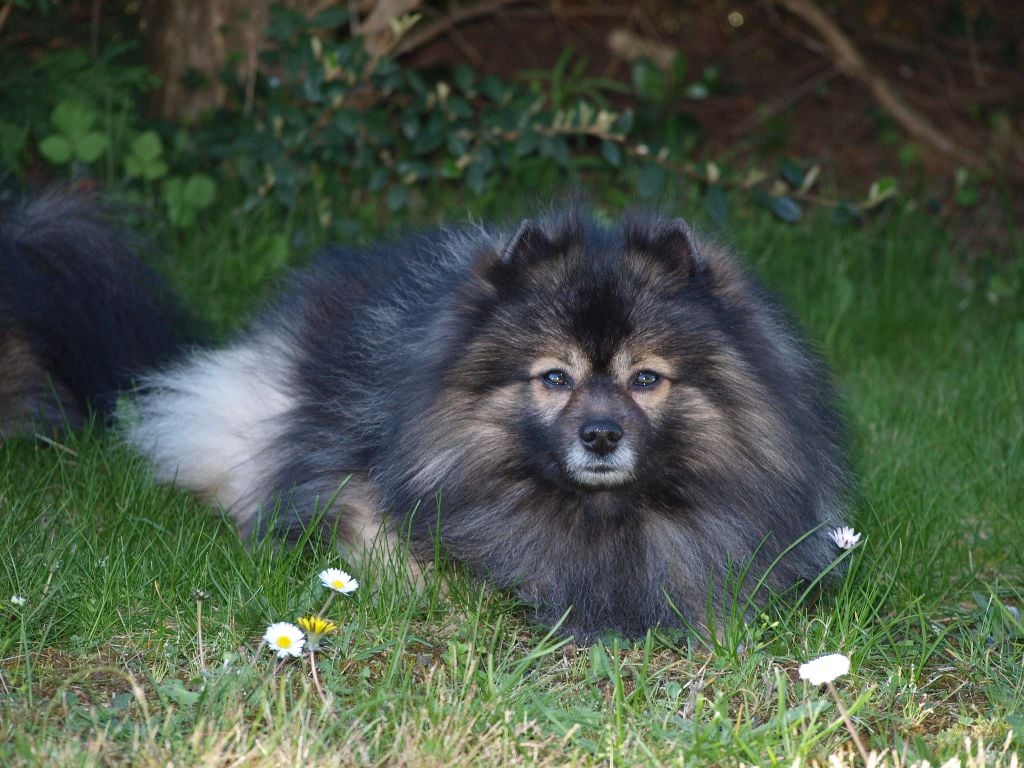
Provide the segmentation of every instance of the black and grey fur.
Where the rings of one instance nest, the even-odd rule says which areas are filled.
[[[323,510],[357,553],[380,533],[408,530],[414,556],[432,559],[436,536],[449,556],[534,605],[541,622],[552,623],[571,607],[565,630],[584,638],[609,628],[633,635],[655,625],[703,624],[736,596],[742,598],[784,551],[765,581],[775,591],[818,576],[837,554],[826,532],[841,522],[847,478],[839,420],[825,372],[774,301],[753,283],[726,249],[696,235],[683,222],[639,215],[612,226],[597,224],[584,210],[573,209],[506,231],[477,228],[447,231],[360,251],[329,248],[312,268],[295,275],[280,300],[240,339],[223,349],[196,352],[148,377],[123,425],[128,441],[151,460],[157,478],[191,490],[226,508],[244,533],[260,529],[273,509],[286,529],[301,527]],[[742,586],[729,582],[745,568],[749,576]],[[64,322],[54,307],[53,325]]]
[[[134,253],[140,244],[112,227],[102,209],[83,197],[48,195],[11,211],[0,220],[0,437],[82,426],[91,410],[104,419],[111,417],[118,394],[130,389],[133,375],[166,363],[180,351],[190,326],[175,298]]]

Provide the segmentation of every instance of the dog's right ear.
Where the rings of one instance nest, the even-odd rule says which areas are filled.
[[[672,273],[682,275],[688,278],[694,276],[700,269],[702,265],[695,245],[693,231],[683,219],[676,219],[651,225],[644,222],[627,224],[625,239],[628,247],[644,254],[649,258],[660,263]]]
[[[501,263],[512,266],[526,263],[535,258],[552,251],[553,244],[540,227],[530,219],[524,219],[516,232],[508,242],[501,254],[500,259]]]

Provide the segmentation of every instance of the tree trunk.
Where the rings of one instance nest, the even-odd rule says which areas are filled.
[[[228,92],[221,81],[222,71],[233,61],[250,95],[254,86],[263,35],[269,21],[269,8],[272,1],[310,14],[335,4],[327,0],[143,0],[141,8],[142,28],[145,36],[149,61],[162,84],[154,99],[154,111],[164,118],[189,117],[224,104]]]

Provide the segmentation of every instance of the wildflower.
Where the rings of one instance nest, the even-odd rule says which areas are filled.
[[[842,549],[847,550],[854,548],[859,542],[861,538],[861,534],[856,532],[852,527],[844,526],[833,530],[828,533],[836,545]]]
[[[331,568],[323,571],[318,575],[323,586],[342,594],[348,594],[355,591],[358,587],[358,581],[345,572],[339,569]]]
[[[197,589],[193,589],[192,595],[195,601],[200,603],[207,600],[212,596],[209,592]]]
[[[842,654],[830,654],[799,665],[799,677],[810,682],[814,685],[820,685],[826,683],[830,683],[837,678],[848,673],[850,669],[850,661],[848,657]]]
[[[276,651],[279,659],[283,659],[289,656],[299,656],[305,643],[301,630],[293,624],[286,622],[278,622],[269,626],[263,638],[272,651]]]
[[[13,605],[21,607],[26,604],[27,600],[24,596],[15,594],[11,596],[10,601]]]
[[[332,622],[316,616],[304,617],[298,619],[298,624],[306,634],[307,639],[307,643],[306,647],[311,651],[319,651],[321,637],[336,631],[337,625]]]

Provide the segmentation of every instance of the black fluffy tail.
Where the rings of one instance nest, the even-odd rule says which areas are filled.
[[[164,283],[135,256],[130,238],[112,226],[102,208],[88,198],[51,194],[9,211],[0,223],[0,437],[80,426],[92,411],[105,419],[110,416],[119,393],[131,387],[133,376],[173,358],[185,341],[186,323],[180,305]]]

